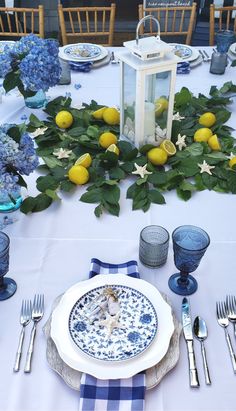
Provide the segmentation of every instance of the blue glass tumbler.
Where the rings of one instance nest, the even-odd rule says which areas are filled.
[[[215,34],[217,50],[220,53],[227,53],[229,48],[232,43],[234,43],[236,37],[234,32],[230,30],[220,30]]]
[[[5,300],[12,296],[15,292],[17,288],[16,282],[13,279],[4,277],[8,271],[9,269],[9,252],[10,240],[7,234],[0,232],[0,301]]]
[[[173,292],[180,295],[188,295],[192,294],[197,290],[198,284],[194,277],[188,274],[196,270],[200,263],[201,259],[210,243],[209,235],[202,229],[198,227],[190,225],[185,225],[177,228],[173,231],[172,236],[174,255],[174,261],[176,266],[181,272],[174,274],[169,278],[168,285]]]

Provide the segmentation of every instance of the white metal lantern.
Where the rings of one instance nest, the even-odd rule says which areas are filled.
[[[121,137],[129,139],[138,147],[148,144],[159,145],[164,138],[171,139],[171,134],[176,74],[177,63],[179,59],[172,51],[171,47],[160,39],[160,25],[158,20],[149,14],[139,21],[136,31],[136,40],[125,42],[123,43],[127,50],[119,54],[121,73],[121,92],[120,115],[120,131]],[[139,39],[139,31],[140,27],[146,19],[151,19],[155,20],[158,29],[158,33],[156,37],[152,36]]]

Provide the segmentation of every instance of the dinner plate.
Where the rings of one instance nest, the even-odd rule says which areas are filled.
[[[108,274],[106,275],[100,275],[88,280],[77,283],[64,293],[58,305],[53,312],[51,326],[51,336],[63,361],[70,367],[78,371],[86,372],[100,379],[107,379],[128,378],[143,370],[151,367],[158,363],[164,356],[167,352],[170,340],[174,330],[174,325],[170,306],[165,301],[159,291],[151,284],[141,279],[135,279],[123,274]],[[74,305],[84,294],[97,287],[105,286],[116,285],[130,287],[145,295],[146,298],[150,300],[158,316],[158,331],[151,345],[140,354],[126,361],[103,361],[90,357],[77,347],[70,336],[68,324],[69,316]]]
[[[15,42],[13,41],[0,41],[0,53],[4,53],[3,52],[6,46],[10,47],[11,48],[14,46]]]
[[[121,285],[105,285],[93,289],[84,294],[74,305],[69,316],[69,332],[73,341],[83,352],[92,357],[99,360],[110,361],[122,361],[127,360],[140,354],[149,347],[157,333],[157,314],[150,300],[142,293],[134,288]]]
[[[59,57],[60,57],[65,60],[69,61],[80,62],[85,62],[89,61],[91,62],[100,60],[107,56],[108,52],[106,48],[102,46],[89,43],[78,43],[76,44],[72,44],[61,47],[60,46],[59,53]]]
[[[199,56],[199,51],[193,47],[184,45],[185,44],[170,43],[169,45],[173,47],[172,49],[175,55],[176,55],[182,59],[184,61],[188,61],[190,62],[196,60]]]
[[[236,55],[236,43],[234,43],[230,45],[229,50],[229,51],[235,55]]]

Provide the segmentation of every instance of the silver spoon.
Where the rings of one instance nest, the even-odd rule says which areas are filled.
[[[199,316],[195,318],[193,327],[194,333],[197,338],[200,342],[201,344],[201,348],[203,363],[204,368],[205,380],[206,384],[210,386],[211,382],[207,361],[206,354],[204,343],[205,338],[206,339],[208,335],[207,328],[205,321]]]

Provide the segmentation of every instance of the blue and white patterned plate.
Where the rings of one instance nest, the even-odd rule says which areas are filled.
[[[69,45],[64,48],[64,53],[68,56],[73,59],[75,58],[77,59],[90,60],[99,56],[100,56],[101,52],[102,52],[100,47],[96,45],[85,43],[79,43],[75,45]]]
[[[133,288],[122,285],[105,285],[93,289],[82,296],[74,305],[70,313],[69,320],[69,332],[73,341],[83,352],[92,357],[99,360],[110,361],[118,361],[127,360],[140,354],[149,347],[156,335],[157,331],[157,314],[150,300],[139,291]],[[99,307],[99,300],[103,299],[104,293],[108,288],[112,290],[116,296],[120,307],[120,311],[118,319],[118,327],[115,327],[109,335],[107,327],[102,324],[107,317],[107,307],[103,304],[103,310],[98,311],[94,318],[91,314],[91,310],[96,311],[95,306]]]
[[[177,44],[173,46],[173,50],[175,54],[176,55],[181,58],[184,59],[188,58],[192,56],[192,50],[188,47],[184,45],[178,44]]]
[[[12,48],[14,46],[15,42],[13,41],[0,41],[0,54],[4,52],[5,47],[8,46],[10,48]]]

